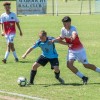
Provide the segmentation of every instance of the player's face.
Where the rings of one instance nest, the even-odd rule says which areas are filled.
[[[11,7],[9,6],[11,5],[5,5],[4,7],[7,12],[10,12]]]
[[[47,38],[48,37],[41,35],[43,34],[39,34],[39,37],[42,42],[45,42]]]
[[[63,22],[64,27],[67,29],[69,29],[71,25],[71,22]]]

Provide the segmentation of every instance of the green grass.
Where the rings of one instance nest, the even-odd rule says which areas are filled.
[[[29,79],[29,75],[32,65],[36,60],[41,53],[41,51],[39,48],[35,50],[24,60],[21,57],[24,52],[38,39],[38,32],[43,29],[47,31],[49,36],[53,36],[55,37],[59,36],[62,25],[61,20],[63,16],[19,16],[21,26],[23,33],[23,37],[21,37],[20,38],[18,30],[15,40],[15,45],[18,56],[19,56],[20,62],[16,63],[15,64],[14,59],[11,53],[7,62],[7,64],[4,64],[1,62],[0,63],[0,90],[19,93],[28,95],[32,96],[36,96],[41,98],[45,98],[49,100],[96,100],[100,100],[100,94],[99,96],[100,90],[100,74],[84,68],[80,63],[76,62],[75,65],[82,72],[89,77],[89,81],[88,85],[83,86],[82,83],[81,79],[80,79],[71,72],[66,66],[66,58],[67,50],[68,48],[59,44],[56,44],[56,46],[59,56],[60,65],[61,75],[65,81],[66,85],[60,85],[56,79],[54,78],[54,74],[52,70],[51,71],[50,66],[48,63],[45,67],[39,67],[37,75],[35,81],[35,85],[30,87],[19,87],[16,82],[18,77],[20,76],[24,76],[28,79]],[[86,49],[89,62],[92,63],[97,64],[95,65],[100,66],[100,51],[99,53],[100,47],[100,23],[99,18],[100,20],[100,15],[84,15],[80,16],[76,15],[71,15],[73,25],[77,26],[78,31],[80,38]],[[0,62],[1,61],[5,53],[6,47],[5,37],[1,37],[0,40]],[[0,13],[3,12],[2,10]],[[2,95],[1,92],[0,95]]]

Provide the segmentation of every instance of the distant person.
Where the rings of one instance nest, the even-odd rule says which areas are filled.
[[[96,67],[95,65],[91,64],[88,62],[85,50],[82,44],[79,39],[77,30],[74,25],[73,27],[71,24],[71,18],[69,16],[65,16],[62,20],[64,26],[61,30],[61,35],[57,38],[56,39],[51,41],[51,43],[57,42],[65,40],[67,44],[69,44],[68,48],[69,47],[67,58],[67,67],[74,73],[81,78],[82,78],[83,82],[83,84],[87,84],[88,78],[89,77],[87,77],[83,74],[74,66],[74,62],[77,60],[81,62],[85,68],[87,68],[100,73],[100,68]]]
[[[6,12],[2,14],[0,18],[1,28],[1,33],[2,31],[1,35],[4,36],[5,36],[7,43],[7,51],[6,51],[4,59],[1,61],[4,63],[6,63],[8,57],[11,49],[11,51],[12,51],[15,58],[15,61],[18,62],[18,58],[16,54],[16,52],[14,46],[14,38],[16,34],[16,30],[15,25],[16,24],[20,32],[20,36],[22,36],[22,32],[20,27],[18,18],[17,18],[16,14],[10,11],[11,7],[10,5],[12,4],[9,2],[4,2],[3,7],[4,5],[5,11]]]
[[[64,84],[64,81],[60,76],[59,64],[57,51],[56,50],[54,42],[53,44],[48,43],[50,42],[48,41],[55,39],[52,37],[47,36],[47,33],[45,31],[41,31],[39,34],[39,40],[37,40],[37,42],[31,47],[30,47],[22,57],[22,58],[26,58],[27,55],[34,49],[38,47],[40,47],[42,51],[42,53],[35,63],[33,64],[32,69],[30,73],[30,80],[29,84],[31,85],[34,84],[34,79],[37,72],[38,67],[43,66],[44,66],[49,62],[51,66],[51,69],[54,69],[55,77],[61,84]]]

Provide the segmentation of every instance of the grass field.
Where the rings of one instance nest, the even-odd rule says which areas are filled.
[[[82,72],[89,77],[89,80],[88,85],[82,85],[82,81],[69,70],[66,66],[66,58],[67,50],[68,48],[59,44],[56,44],[56,46],[59,56],[60,65],[61,75],[65,81],[66,85],[60,85],[56,79],[54,78],[54,74],[52,70],[50,69],[50,65],[45,66],[45,68],[41,67],[38,70],[38,72],[35,81],[35,85],[30,87],[19,87],[16,82],[18,77],[21,76],[25,76],[28,80],[30,71],[32,65],[41,53],[40,49],[38,48],[35,50],[24,60],[21,57],[24,52],[38,39],[38,32],[43,29],[47,31],[49,36],[53,36],[55,37],[59,36],[62,25],[61,20],[63,16],[19,16],[21,26],[23,33],[23,37],[21,37],[20,38],[18,30],[15,40],[15,45],[17,53],[19,57],[20,62],[16,63],[15,64],[14,59],[11,53],[8,59],[7,64],[3,64],[1,61],[3,58],[5,53],[6,47],[5,37],[0,37],[0,90],[17,93],[24,94],[31,96],[35,96],[40,98],[44,98],[50,100],[100,100],[100,74],[84,68],[80,63],[76,62],[75,65]],[[100,15],[81,15],[83,16],[75,15],[71,15],[73,25],[77,26],[78,31],[80,38],[86,49],[89,62],[95,64],[100,67],[100,20]],[[23,98],[23,100],[28,100],[30,99]],[[7,95],[5,94],[4,94],[0,93],[0,95]],[[3,11],[3,9],[0,13],[0,15]]]

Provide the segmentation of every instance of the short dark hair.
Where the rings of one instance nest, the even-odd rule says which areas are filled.
[[[71,18],[69,16],[65,16],[62,20],[62,22],[71,22]]]
[[[47,36],[47,32],[44,30],[43,30],[39,33],[43,36]]]
[[[6,0],[3,4],[3,6],[10,5],[11,5],[11,2],[7,1]]]

